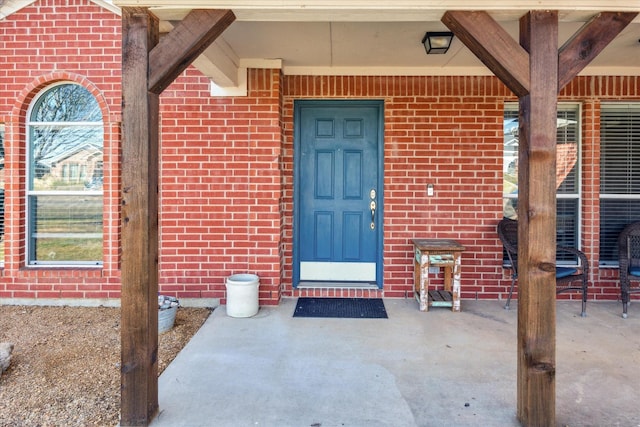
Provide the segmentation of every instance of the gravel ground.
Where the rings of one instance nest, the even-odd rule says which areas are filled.
[[[0,306],[0,342],[12,342],[15,346],[10,368],[0,377],[0,426],[116,426],[119,421],[120,391],[120,308]],[[175,324],[171,330],[159,336],[159,373],[166,368],[211,313],[209,309],[180,307],[177,312]]]

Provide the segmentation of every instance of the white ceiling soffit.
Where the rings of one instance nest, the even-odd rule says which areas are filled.
[[[221,87],[232,87],[238,84],[238,73],[246,67],[258,67],[262,64],[281,64],[284,74],[331,75],[491,75],[490,71],[455,37],[447,55],[426,55],[421,40],[425,32],[448,30],[439,20],[447,10],[485,10],[518,41],[519,18],[530,10],[558,10],[560,20],[559,41],[561,45],[592,17],[601,11],[640,12],[640,0],[603,0],[561,1],[520,1],[506,0],[480,1],[444,0],[435,1],[421,0],[310,0],[304,1],[282,0],[195,0],[185,1],[151,0],[114,0],[117,6],[149,7],[162,21],[179,21],[193,8],[232,9],[237,19],[198,60],[196,66]],[[581,74],[586,75],[640,75],[640,17],[637,17]]]
[[[198,8],[225,9],[232,9],[239,21],[289,21],[293,20],[316,21],[320,20],[341,21],[417,21],[439,21],[443,13],[448,10],[484,10],[490,12],[496,20],[516,20],[529,10],[559,10],[561,20],[573,20],[582,21],[600,11],[640,11],[640,4],[634,0],[575,0],[571,2],[564,0],[522,0],[518,1],[508,0],[335,0],[193,0],[186,1],[167,0],[113,0],[117,6],[135,6],[151,8],[159,14],[168,17],[179,18],[189,10]],[[640,23],[640,17],[635,21]]]

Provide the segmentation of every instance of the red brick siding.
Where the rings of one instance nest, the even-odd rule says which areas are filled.
[[[216,98],[209,95],[208,81],[192,68],[164,92],[161,99],[162,140],[161,193],[161,229],[160,286],[166,292],[185,297],[225,297],[225,278],[236,273],[254,273],[260,277],[260,299],[262,304],[275,304],[279,301],[281,232],[280,196],[281,176],[279,165],[281,142],[279,101],[280,97],[280,72],[268,70],[250,70],[248,78],[249,92],[247,97],[231,98]]]
[[[5,123],[5,181],[6,193],[5,262],[0,279],[0,298],[120,298],[119,247],[119,153],[121,20],[118,16],[88,1],[68,1],[40,0],[0,21],[0,32],[3,41],[0,48],[3,64],[0,68],[0,122]],[[26,150],[25,123],[27,110],[34,96],[49,85],[59,81],[73,81],[86,87],[96,98],[102,110],[104,125],[104,206],[104,256],[102,269],[67,269],[25,268],[25,172]]]
[[[0,52],[9,66],[0,68],[0,122],[6,123],[7,172],[7,225],[5,263],[0,280],[0,298],[116,298],[120,296],[119,138],[120,116],[121,52],[120,17],[87,1],[67,2],[43,0],[21,10],[0,23],[3,40]],[[278,164],[281,144],[280,73],[262,70],[249,72],[249,97],[220,99],[209,96],[209,80],[190,68],[163,94],[161,104],[162,136],[161,225],[160,292],[183,297],[225,297],[225,277],[238,272],[258,273],[261,279],[260,296],[263,305],[278,302],[281,271],[280,170]],[[78,82],[88,88],[101,103],[105,123],[104,264],[102,269],[25,269],[25,118],[30,102],[36,94],[50,84],[61,80]]]
[[[413,285],[411,239],[416,236],[456,238],[465,244],[462,282],[463,298],[504,298],[511,280],[501,266],[501,248],[494,229],[502,214],[502,119],[504,102],[516,99],[495,77],[454,77],[284,76],[279,70],[251,70],[248,75],[248,97],[220,98],[209,96],[209,80],[190,67],[161,97],[160,292],[182,297],[215,297],[224,300],[226,276],[247,272],[260,275],[260,304],[276,304],[281,296],[310,295],[320,291],[294,291],[291,286],[293,231],[293,100],[303,98],[384,99],[385,153],[384,291],[321,291],[325,296],[362,296],[411,297]],[[5,265],[0,277],[0,298],[117,298],[120,294],[119,186],[120,132],[120,17],[88,1],[40,0],[0,21],[2,66],[0,70],[0,121],[6,124],[6,210]],[[81,83],[97,97],[105,120],[104,261],[103,269],[79,269],[25,268],[25,115],[32,97],[48,85],[61,79]],[[561,100],[582,102],[582,245],[592,263],[590,299],[618,299],[616,269],[598,269],[599,113],[602,100],[640,100],[640,77],[579,77],[561,92]],[[425,186],[433,183],[436,195],[428,198]]]
[[[412,247],[410,242],[413,237],[455,238],[467,246],[463,256],[462,298],[505,298],[511,278],[502,267],[502,252],[495,230],[496,224],[502,217],[502,120],[504,103],[516,99],[495,77],[437,77],[285,76],[285,160],[283,165],[288,188],[292,186],[293,138],[293,100],[304,98],[383,99],[385,103],[385,166],[384,297],[402,297],[411,295],[413,283]],[[560,101],[574,101],[583,103],[582,178],[583,192],[581,244],[593,264],[589,300],[618,299],[617,270],[598,269],[599,221],[599,100],[640,100],[640,77],[581,77],[574,80],[560,95]],[[291,288],[291,269],[284,276],[284,295],[306,295],[309,291],[299,292]],[[435,196],[426,196],[426,185],[434,184]],[[288,237],[285,254],[292,255],[292,242]],[[285,191],[286,202],[292,204],[291,191]],[[286,210],[286,222],[291,223],[291,210]],[[562,298],[572,298],[565,293]]]

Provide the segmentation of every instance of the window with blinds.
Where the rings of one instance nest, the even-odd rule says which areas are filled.
[[[600,266],[618,266],[617,239],[618,235],[628,223],[640,220],[640,103],[623,104],[619,103],[613,104],[602,104],[601,111],[600,139],[601,143],[600,176]]]
[[[580,131],[580,112],[578,104],[559,104],[557,116],[557,165],[556,169],[557,215],[557,245],[579,248],[580,200]],[[503,182],[503,202],[504,210],[503,215],[508,218],[517,219],[517,201],[518,189],[517,174],[518,152],[518,104],[507,104],[505,108],[504,119]],[[579,261],[567,254],[568,258],[562,259],[557,261],[569,264],[575,264]]]

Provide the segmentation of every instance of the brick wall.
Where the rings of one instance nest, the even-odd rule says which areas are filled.
[[[412,238],[418,237],[458,239],[466,248],[463,257],[462,298],[505,299],[511,281],[508,272],[502,268],[502,248],[495,231],[497,223],[502,217],[503,117],[504,103],[517,100],[495,77],[439,77],[285,76],[285,158],[284,165],[287,187],[292,186],[293,142],[293,100],[302,98],[383,99],[385,103],[385,151],[384,292],[385,297],[403,297],[411,295],[413,283]],[[602,100],[640,100],[640,77],[579,77],[560,93],[560,101],[582,102],[582,216],[581,243],[592,264],[589,300],[615,299],[619,297],[616,269],[598,269],[599,224],[599,107]],[[287,270],[284,279],[285,295],[306,295],[307,291],[298,291],[291,288],[291,270]],[[426,194],[427,184],[434,184],[435,194],[431,198]],[[292,245],[288,238],[285,253],[291,259]],[[292,191],[285,191],[285,199],[291,204]],[[287,222],[292,222],[291,210],[285,212]],[[576,295],[563,294],[559,298],[580,298]]]
[[[441,77],[285,76],[278,70],[249,70],[247,97],[223,98],[209,96],[209,80],[191,67],[161,96],[160,269],[160,292],[181,297],[225,298],[225,278],[236,273],[254,273],[260,275],[260,304],[276,304],[281,296],[305,295],[291,287],[293,242],[293,100],[298,99],[384,99],[384,203],[384,290],[361,295],[354,292],[340,293],[345,296],[411,297],[413,284],[411,239],[417,236],[459,239],[467,248],[463,256],[462,298],[505,298],[511,280],[502,266],[501,247],[494,229],[502,214],[502,120],[504,103],[516,99],[495,77]],[[6,210],[5,266],[0,275],[0,298],[118,298],[120,294],[119,186],[120,166],[120,17],[89,2],[40,0],[0,22],[2,66],[0,70],[0,121],[6,125]],[[25,117],[31,99],[48,84],[63,80],[81,83],[97,97],[105,120],[104,265],[99,269],[25,268]],[[561,93],[561,99],[582,103],[582,208],[581,243],[593,266],[589,299],[617,299],[617,270],[598,268],[599,111],[602,100],[640,100],[640,77],[579,77]],[[426,185],[434,184],[435,194],[427,197]]]
[[[162,143],[161,188],[161,213],[160,284],[163,291],[185,297],[209,297],[224,298],[226,277],[238,273],[252,273],[260,276],[260,298],[262,304],[275,304],[279,301],[281,228],[280,201],[281,172],[279,166],[281,143],[279,102],[280,96],[280,72],[270,70],[250,70],[248,78],[249,93],[247,97],[231,98],[214,98],[209,95],[208,81],[192,68],[165,91],[161,99]]]
[[[0,21],[0,53],[3,63],[0,67],[0,123],[5,123],[5,183],[6,191],[5,262],[0,278],[0,298],[120,298],[119,251],[119,152],[121,23],[118,16],[88,1],[66,1],[40,0]],[[104,122],[104,160],[105,164],[104,197],[104,251],[103,268],[67,269],[25,268],[25,166],[26,156],[25,121],[28,107],[36,94],[49,85],[61,81],[72,81],[85,86],[96,98],[101,108]]]
[[[121,93],[121,18],[89,1],[70,1],[40,0],[0,22],[3,41],[0,52],[7,66],[0,67],[0,122],[6,125],[6,218],[5,261],[0,280],[0,298],[120,298],[119,138]],[[249,76],[250,95],[240,98],[214,98],[209,95],[209,80],[191,68],[163,93],[161,101],[162,144],[160,289],[164,293],[181,297],[212,297],[225,299],[225,278],[232,274],[248,272],[258,274],[261,280],[260,294],[261,304],[276,304],[280,296],[281,257],[280,172],[279,161],[281,143],[280,76],[279,71],[253,70]],[[26,157],[25,118],[31,101],[38,92],[57,81],[72,81],[83,85],[98,98],[105,122],[104,157],[104,263],[102,269],[25,268],[25,165]]]

